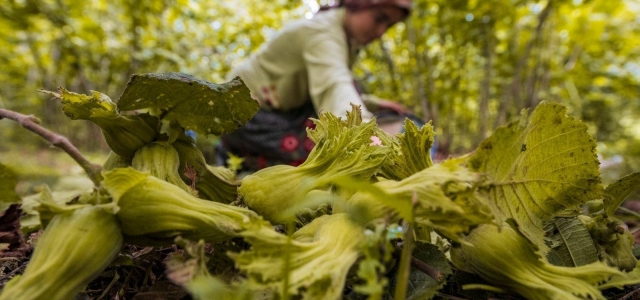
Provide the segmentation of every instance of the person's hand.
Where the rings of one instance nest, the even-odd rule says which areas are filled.
[[[400,115],[408,114],[408,110],[401,104],[393,101],[387,100],[381,100],[378,105],[378,109],[381,110],[390,110],[395,112]]]

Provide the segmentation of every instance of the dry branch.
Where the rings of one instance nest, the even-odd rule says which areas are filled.
[[[81,166],[85,171],[94,184],[98,185],[102,179],[101,172],[102,166],[91,162],[86,158],[82,154],[65,136],[55,133],[39,125],[39,120],[32,115],[25,115],[13,111],[0,108],[0,120],[4,118],[10,119],[17,122],[23,127],[39,135],[53,145],[63,150]]]

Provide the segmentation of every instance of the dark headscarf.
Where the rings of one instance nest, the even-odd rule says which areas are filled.
[[[358,10],[370,8],[378,6],[395,6],[400,8],[405,11],[407,16],[410,14],[412,2],[411,0],[339,0],[338,3],[332,6],[324,6],[319,9],[322,11],[338,7],[345,7],[352,10]]]

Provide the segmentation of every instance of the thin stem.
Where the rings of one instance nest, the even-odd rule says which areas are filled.
[[[631,215],[639,219],[640,219],[640,214],[634,211],[624,207],[620,206],[619,208],[618,206],[618,210],[622,211]]]
[[[420,271],[426,274],[431,277],[439,283],[442,283],[445,279],[446,278],[445,274],[441,272],[433,267],[418,259],[414,257],[411,257],[411,265]]]
[[[114,285],[119,279],[120,277],[116,270],[114,278],[112,280],[107,287],[103,292],[98,298],[98,300],[104,299],[107,295],[108,293]]]
[[[397,277],[398,279],[394,295],[394,299],[406,299],[406,295],[409,279],[410,269],[414,240],[412,229],[413,229],[409,222],[404,222],[403,227],[406,228],[405,237],[403,245],[402,250]]]
[[[93,163],[86,159],[82,154],[66,137],[51,131],[39,125],[39,120],[32,115],[25,115],[13,111],[0,108],[0,119],[6,118],[15,121],[25,128],[39,135],[53,145],[63,150],[82,167],[95,185],[99,185],[102,178],[101,174],[102,166]]]

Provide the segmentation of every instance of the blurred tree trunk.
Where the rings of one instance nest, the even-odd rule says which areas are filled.
[[[130,28],[129,28],[132,39],[130,40],[131,56],[129,67],[127,79],[137,72],[139,68],[141,63],[138,57],[138,55],[142,49],[140,41],[140,35],[139,33],[141,20],[140,19],[141,17],[138,11],[138,7],[140,3],[138,3],[135,1],[130,1],[127,6],[128,14],[130,17]]]
[[[430,69],[425,68],[423,61],[423,55],[417,51],[417,42],[415,26],[410,22],[407,26],[408,32],[408,36],[410,43],[411,56],[416,60],[417,65],[413,69],[413,77],[414,83],[417,87],[416,99],[416,103],[420,105],[422,112],[422,118],[424,122],[428,122],[431,118],[429,107],[428,109],[429,99],[426,94],[425,88],[425,84],[421,73],[426,73],[428,79],[429,75]]]
[[[488,108],[491,95],[491,86],[493,78],[493,66],[494,56],[492,32],[491,32],[488,24],[483,25],[483,35],[485,36],[483,46],[482,55],[484,59],[484,68],[483,77],[481,85],[481,91],[479,107],[480,122],[478,139],[476,145],[487,137],[487,133],[489,129],[489,115]]]
[[[551,22],[546,31],[544,41],[545,41],[544,46],[541,50],[541,62],[539,66],[540,81],[536,88],[537,92],[535,92],[533,106],[537,106],[538,103],[542,100],[549,100],[550,92],[549,94],[551,76],[552,52],[559,48],[556,46],[557,37],[554,36],[555,26],[555,22]],[[545,98],[540,98],[541,95]]]
[[[526,84],[530,83],[530,80],[535,80],[535,68],[533,68],[532,72],[527,72],[534,46],[539,42],[543,33],[543,29],[545,24],[552,12],[553,8],[553,0],[549,0],[548,4],[540,13],[538,19],[538,24],[535,30],[533,37],[526,42],[525,48],[517,63],[510,89],[512,93],[512,98],[516,107],[516,111],[519,111],[523,108],[530,107],[532,89]]]
[[[70,68],[74,77],[65,78],[64,84],[59,84],[75,92],[89,94],[96,89],[91,81],[86,77],[85,67],[90,66],[83,61],[83,54],[74,43],[70,42],[72,40],[74,32],[63,31],[63,35],[61,35],[56,44],[59,45],[59,54],[53,59],[56,71],[64,68],[65,61],[62,56],[70,57]],[[87,129],[78,131],[77,127],[61,126],[68,120],[60,114],[60,105],[54,102],[57,112],[56,114],[58,122],[54,128],[61,128],[60,132],[66,136],[75,144],[85,150],[91,151],[108,150],[108,147],[104,141],[99,127],[91,122],[85,121],[81,121]],[[70,8],[62,1],[58,0],[55,7],[48,7],[46,15],[50,22],[60,27],[66,27],[73,28],[70,24],[68,16],[65,12]]]
[[[574,108],[574,112],[579,119],[583,119],[583,101],[577,88],[571,76],[570,76],[564,80],[564,85],[569,95],[570,102]],[[572,71],[575,67],[583,48],[579,45],[575,45],[572,50],[572,51],[564,65],[564,69],[567,71]]]
[[[438,123],[439,115],[439,109],[438,102],[435,98],[436,92],[435,81],[433,75],[433,60],[426,51],[422,57],[423,57],[425,63],[426,75],[425,73],[427,89],[426,94],[426,100],[424,104],[426,106],[429,113],[429,119],[424,120],[426,121],[433,120],[433,126],[436,127]]]
[[[458,132],[460,128],[459,120],[465,119],[459,117],[458,107],[464,106],[464,102],[468,100],[468,90],[459,88],[462,80],[462,75],[467,63],[467,54],[459,55],[457,68],[460,70],[455,77],[451,79],[452,81],[450,89],[459,91],[461,93],[461,97],[455,97],[455,93],[448,93],[444,94],[439,99],[442,103],[443,110],[447,111],[446,118],[439,119],[438,128],[442,128],[442,135],[438,137],[440,145],[438,147],[439,152],[447,154],[457,150],[455,149],[451,149],[451,145],[460,144],[456,141],[458,137],[463,137]],[[467,125],[467,128],[463,128],[461,132],[469,132]],[[460,98],[460,103],[455,99]]]
[[[537,46],[535,51],[537,55],[534,60],[532,70],[529,74],[526,85],[526,107],[532,108],[537,106],[540,101],[540,94],[544,93],[548,90],[549,68],[549,62],[550,56],[548,52],[552,47],[553,38],[551,36],[553,26],[551,22],[546,22],[545,26],[540,27],[536,30],[537,38],[536,42]]]
[[[37,79],[42,88],[43,89],[52,91],[56,90],[56,86],[53,80],[54,76],[51,76],[41,59],[41,56],[35,43],[33,34],[27,34],[27,42],[38,74]],[[45,124],[56,124],[57,116],[59,112],[58,104],[54,101],[45,101],[42,106],[41,117]]]
[[[380,48],[382,52],[390,75],[392,86],[393,92],[396,96],[396,99],[393,101],[399,101],[403,103],[407,101],[403,99],[397,99],[401,95],[399,86],[397,78],[398,76],[394,61],[389,51],[384,44],[382,40],[379,41]]]

